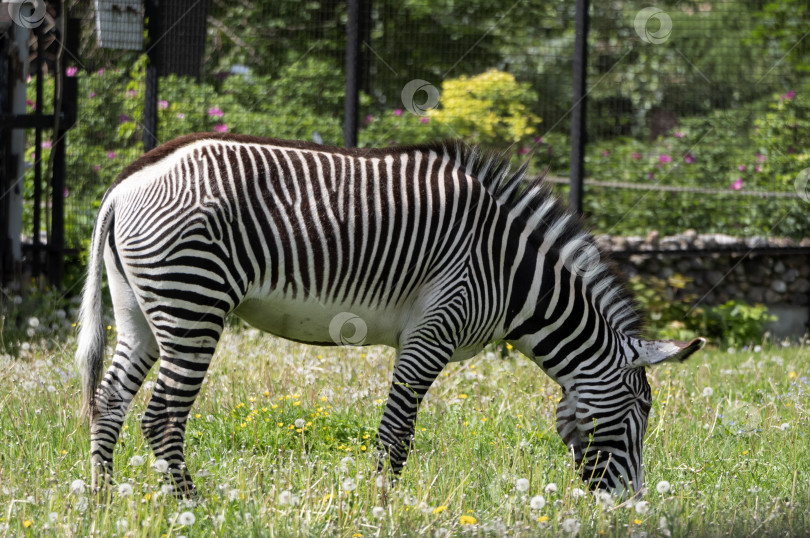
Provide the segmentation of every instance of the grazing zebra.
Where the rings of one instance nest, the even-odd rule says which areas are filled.
[[[636,491],[642,484],[642,442],[652,401],[644,367],[667,360],[682,361],[703,346],[702,338],[687,343],[638,339],[639,315],[610,266],[602,261],[593,240],[550,193],[541,180],[525,181],[526,164],[512,174],[505,159],[459,144],[373,149],[342,149],[297,142],[232,135],[198,134],[180,138],[150,151],[125,169],[102,199],[92,239],[88,275],[83,294],[77,364],[83,375],[83,407],[91,422],[92,485],[97,488],[111,480],[113,450],[128,406],[153,364],[160,358],[157,379],[141,427],[156,457],[169,462],[169,476],[178,496],[195,492],[182,452],[186,421],[230,312],[257,327],[290,340],[321,345],[341,344],[334,322],[348,319],[364,332],[361,344],[385,344],[397,350],[392,383],[378,433],[379,466],[400,473],[412,442],[417,406],[447,362],[468,359],[494,340],[509,341],[563,387],[557,412],[557,430],[581,467],[582,478],[594,486]],[[105,342],[101,311],[102,256],[106,266],[119,338],[110,368],[100,380]]]

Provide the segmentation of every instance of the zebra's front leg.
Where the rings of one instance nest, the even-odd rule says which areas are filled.
[[[378,471],[384,471],[386,461],[395,475],[400,474],[408,456],[413,440],[415,423],[418,407],[431,385],[448,361],[453,352],[450,347],[426,347],[414,345],[405,347],[399,352],[394,368],[393,379],[387,403],[380,424],[377,443],[380,456],[378,463]]]

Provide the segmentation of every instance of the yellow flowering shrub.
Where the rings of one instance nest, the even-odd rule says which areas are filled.
[[[443,81],[438,108],[430,111],[429,116],[437,121],[450,127],[460,137],[469,142],[497,145],[511,144],[534,134],[541,119],[530,111],[529,104],[537,99],[529,84],[517,82],[512,74],[491,69],[483,73],[470,77],[464,76]]]

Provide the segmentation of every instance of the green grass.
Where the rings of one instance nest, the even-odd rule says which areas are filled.
[[[553,423],[559,388],[526,358],[483,356],[449,366],[432,388],[419,415],[416,442],[400,484],[382,494],[374,479],[373,441],[388,388],[394,353],[386,348],[316,348],[291,343],[249,330],[226,333],[189,423],[186,447],[189,465],[202,498],[194,504],[166,497],[137,422],[149,391],[141,390],[130,411],[115,460],[116,480],[132,486],[131,496],[114,495],[108,503],[70,492],[71,482],[90,479],[88,427],[76,417],[79,382],[72,373],[72,344],[57,353],[34,346],[21,359],[0,358],[0,535],[199,536],[283,535],[362,536],[415,535],[565,535],[564,520],[576,519],[582,536],[672,535],[793,536],[810,534],[809,350],[775,347],[732,353],[706,349],[687,363],[649,370],[655,399],[645,443],[648,513],[638,513],[631,503],[603,508],[591,494],[577,499],[572,492],[581,486]],[[547,502],[541,510],[531,510],[530,499],[542,494]],[[177,517],[184,512],[194,513],[195,523],[183,526]],[[301,433],[288,426],[300,417],[309,423]],[[669,493],[658,493],[655,486],[664,479],[673,485]],[[516,480],[529,479],[529,491],[517,491]],[[461,515],[475,518],[474,526],[461,526]],[[129,464],[135,454],[145,458],[142,466]],[[350,493],[343,486],[348,477],[357,485]],[[550,482],[557,484],[557,492],[543,492]]]

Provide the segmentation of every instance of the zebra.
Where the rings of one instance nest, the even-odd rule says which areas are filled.
[[[361,345],[380,344],[396,348],[392,382],[377,434],[378,469],[394,479],[402,472],[412,442],[418,405],[446,364],[472,357],[493,341],[507,342],[542,368],[563,389],[556,413],[556,428],[589,486],[621,492],[637,491],[643,484],[642,443],[651,406],[651,393],[644,368],[665,361],[684,361],[706,342],[648,341],[640,338],[641,313],[621,282],[619,272],[597,248],[595,240],[552,193],[542,178],[527,179],[527,163],[512,171],[507,157],[455,142],[372,149],[351,149],[243,135],[206,133],[183,136],[146,153],[123,170],[102,199],[93,232],[81,308],[76,360],[82,375],[82,409],[90,421],[92,486],[97,492],[111,482],[113,453],[128,406],[154,364],[159,361],[156,383],[140,423],[153,455],[168,462],[167,478],[176,496],[197,494],[183,452],[185,424],[229,314],[235,314],[252,326],[290,340],[323,346],[347,343],[334,335],[334,321],[348,315],[363,332]],[[110,367],[101,379],[106,339],[102,318],[103,258],[117,327],[117,342]]]

